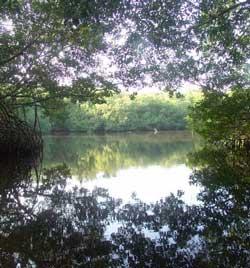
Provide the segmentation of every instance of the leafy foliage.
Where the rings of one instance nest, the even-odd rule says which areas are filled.
[[[1,18],[0,51],[1,83],[1,99],[16,105],[31,104],[35,102],[42,103],[50,99],[61,98],[66,96],[75,101],[95,100],[101,101],[104,96],[108,96],[118,91],[114,84],[118,83],[127,86],[139,83],[147,83],[148,75],[153,82],[163,82],[168,90],[178,87],[181,82],[189,80],[202,85],[204,89],[219,90],[226,86],[239,85],[245,87],[248,82],[246,74],[248,69],[249,49],[249,1],[238,1],[198,0],[192,3],[188,0],[164,1],[160,0],[148,1],[121,1],[117,0],[103,1],[55,1],[37,1],[23,0],[21,1],[2,1],[0,6]],[[107,55],[117,70],[107,76],[102,72],[98,72],[97,54]],[[68,79],[72,80],[72,85],[67,86],[59,81],[63,79]]]
[[[196,131],[204,137],[209,141],[216,141],[214,142],[222,141],[237,140],[249,138],[249,134],[250,128],[249,122],[250,106],[249,107],[250,99],[250,93],[249,89],[236,88],[229,93],[223,93],[215,92],[207,94],[204,99],[197,103],[191,108],[190,119],[191,124],[195,131]]]
[[[160,93],[162,94],[139,95],[133,100],[127,95],[122,95],[106,98],[106,102],[102,104],[85,103],[80,105],[78,104],[72,104],[66,101],[58,108],[46,110],[44,114],[40,111],[41,131],[46,132],[54,130],[84,132],[112,132],[135,131],[153,131],[155,128],[159,130],[182,130],[186,128],[186,118],[188,114],[188,107],[193,105],[200,97],[200,93],[191,93],[182,98],[169,98],[168,94]],[[33,125],[33,110],[29,109],[26,113],[26,119]]]
[[[166,85],[167,89],[178,88],[179,84],[184,81],[189,81],[199,84],[205,90],[221,90],[238,84],[246,88],[249,84],[249,80],[246,74],[249,72],[249,42],[250,28],[249,1],[227,1],[209,0],[187,1],[183,0],[177,1],[147,0],[149,1],[137,1],[134,8],[133,12],[128,16],[129,20],[124,22],[124,26],[127,30],[127,38],[124,52],[124,46],[117,46],[117,51],[114,52],[118,62],[122,62],[123,68],[121,74],[128,70],[127,77],[132,80],[139,79],[146,81],[147,74],[152,77],[153,82],[161,82]]]
[[[112,28],[112,23],[111,19],[115,8],[120,2],[111,1],[104,5],[99,1],[92,5],[85,1],[74,1],[69,3],[66,1],[33,1],[25,0],[23,1],[5,1],[1,3],[1,28],[0,41],[1,45],[0,52],[1,59],[0,64],[1,80],[0,78],[1,90],[0,94],[1,100],[13,105],[12,109],[17,105],[31,105],[34,103],[43,103],[49,100],[58,98],[61,99],[66,96],[74,101],[78,100],[82,101],[91,99],[99,101],[105,96],[117,91],[112,84],[106,81],[95,72],[95,64],[93,56],[98,50],[103,50],[105,46],[103,42],[104,28]],[[72,85],[63,84],[63,79],[68,79],[72,81]],[[109,21],[107,21],[106,17],[109,17]]]

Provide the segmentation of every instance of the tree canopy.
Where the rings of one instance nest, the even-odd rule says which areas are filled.
[[[133,10],[122,23],[127,30],[127,38],[125,44],[119,47],[115,53],[122,65],[128,72],[126,76],[131,79],[145,76],[145,74],[151,75],[154,82],[163,82],[169,90],[178,87],[181,82],[186,81],[190,81],[198,84],[205,89],[210,90],[221,90],[236,85],[246,87],[249,83],[249,34],[250,24],[249,7],[250,9],[249,1],[227,1],[208,0],[188,1],[184,0],[176,1],[169,1],[156,0],[152,1],[135,1]]]
[[[105,96],[118,91],[117,84],[122,84],[126,87],[149,81],[156,83],[160,82],[170,90],[175,89],[184,81],[190,81],[198,83],[207,89],[222,89],[236,84],[245,87],[248,83],[249,78],[248,71],[250,22],[249,15],[249,1],[237,1],[199,0],[195,1],[183,0],[170,1],[156,0],[152,1],[110,0],[85,1],[79,0],[69,1],[40,1],[22,0],[10,1],[1,1],[0,12],[0,47],[1,99],[16,104],[31,104],[57,98],[70,97],[73,101],[90,99],[99,102]],[[115,71],[105,72],[100,71],[100,53],[109,59],[110,69],[114,66]]]
[[[102,39],[105,32],[111,29],[112,20],[108,21],[115,13],[114,9],[116,5],[114,1],[104,4],[100,1],[95,4],[89,2],[79,1],[75,1],[68,3],[68,1],[6,1],[2,3],[1,10],[0,61],[1,83],[1,98],[5,100],[12,101],[17,105],[19,102],[31,104],[35,102],[42,102],[51,99],[67,96],[75,100],[93,99],[99,101],[104,95],[108,95],[117,90],[107,81],[96,73],[95,69],[96,63],[94,57],[97,50],[105,50],[105,45]],[[69,80],[73,83],[67,86],[62,80]]]
[[[250,94],[249,89],[236,88],[229,93],[215,92],[207,94],[205,98],[198,102],[192,107],[190,115],[190,122],[194,130],[201,135],[211,142],[216,141],[216,142],[220,141],[223,142],[232,140],[234,141],[242,139],[249,139],[250,127],[249,122],[249,118],[250,106],[249,108]]]

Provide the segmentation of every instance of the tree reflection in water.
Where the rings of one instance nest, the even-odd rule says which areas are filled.
[[[31,175],[31,167],[30,162],[17,162],[13,168],[1,168],[0,201],[0,267],[16,267],[18,262],[23,267],[195,267],[247,267],[250,262],[250,228],[249,209],[250,205],[249,182],[249,161],[248,152],[242,148],[234,151],[229,151],[224,148],[215,151],[210,147],[190,156],[190,163],[197,166],[191,178],[192,183],[201,184],[204,190],[199,194],[200,203],[196,205],[188,205],[183,202],[180,191],[177,196],[171,195],[154,204],[146,204],[135,198],[130,204],[122,204],[122,200],[114,200],[105,189],[97,189],[92,192],[78,186],[69,186],[70,176],[70,170],[64,165],[44,170],[37,182]],[[106,230],[111,224],[119,227],[113,229],[113,233],[109,236]]]

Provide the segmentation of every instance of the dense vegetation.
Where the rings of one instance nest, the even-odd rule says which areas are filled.
[[[190,116],[189,116],[191,125],[194,130],[205,138],[209,142],[232,143],[245,143],[250,137],[250,123],[249,119],[250,111],[250,92],[248,88],[246,89],[236,87],[232,90],[225,93],[221,92],[212,92],[208,94],[194,105],[191,110]]]
[[[135,99],[131,99],[129,95],[118,95],[113,97],[107,98],[105,103],[99,104],[95,104],[88,102],[81,104],[74,104],[67,102],[60,108],[55,109],[48,112],[44,111],[40,111],[40,119],[41,129],[43,132],[60,131],[93,132],[143,131],[148,130],[153,131],[155,127],[158,130],[182,130],[187,127],[187,123],[186,119],[188,114],[188,107],[194,104],[200,97],[199,93],[188,94],[184,97],[180,98],[170,98],[168,94],[160,93],[158,94],[150,94],[138,95]],[[32,126],[34,123],[34,111],[30,109],[26,113],[26,118]]]
[[[94,0],[51,1],[31,0],[5,0],[0,3],[0,150],[6,146],[6,152],[18,151],[18,157],[4,157],[0,163],[0,267],[35,266],[44,267],[207,267],[211,268],[248,267],[250,262],[249,220],[250,216],[249,168],[250,164],[250,105],[249,85],[250,33],[250,0]],[[132,101],[128,97],[118,96],[108,99],[123,88],[127,89],[142,87],[148,84],[156,84],[170,92],[177,90],[184,81],[199,85],[205,96],[192,109],[189,119],[195,131],[201,134],[206,140],[204,149],[190,156],[189,163],[197,168],[191,176],[191,183],[200,185],[202,189],[198,196],[199,203],[189,206],[181,199],[182,193],[167,197],[154,204],[149,205],[139,201],[121,206],[121,200],[114,200],[104,189],[97,189],[90,193],[80,186],[69,187],[70,170],[64,165],[45,170],[39,175],[37,158],[27,158],[25,151],[33,151],[35,139],[31,139],[40,119],[42,130],[109,131],[167,129],[181,129],[186,127],[185,119],[190,101],[186,99],[172,100],[157,96],[153,98],[139,97]],[[60,150],[66,150],[74,171],[91,177],[111,164],[122,164],[125,168],[128,162],[140,161],[140,156],[134,149],[140,152],[146,164],[151,150],[155,151],[154,163],[176,163],[190,147],[188,142],[183,150],[163,142],[161,147],[151,143],[143,148],[138,140],[130,146],[120,139],[97,148],[90,142],[82,145],[75,139],[77,149],[70,151],[66,145],[58,143]],[[118,227],[107,240],[106,227],[118,222]],[[32,174],[31,167],[36,171],[36,182]],[[32,130],[20,117],[32,125]]]
[[[50,1],[30,0],[10,1],[1,1],[0,10],[0,111],[7,107],[12,117],[19,108],[31,107],[37,112],[37,106],[42,106],[45,110],[54,109],[55,104],[60,109],[64,97],[73,103],[82,103],[89,101],[98,103],[117,92],[122,88],[135,88],[142,87],[146,84],[157,84],[171,92],[176,89],[184,82],[189,82],[200,85],[204,92],[220,91],[237,86],[243,89],[249,84],[249,23],[249,1],[239,1],[197,0],[193,3],[188,0],[179,0],[171,1],[153,0],[133,1],[129,0],[89,1],[82,0],[66,1]],[[101,122],[97,128],[105,128]],[[4,120],[0,117],[1,125],[5,124]],[[124,128],[120,124],[117,129]]]

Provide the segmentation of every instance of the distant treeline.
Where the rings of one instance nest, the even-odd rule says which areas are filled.
[[[87,102],[83,104],[73,104],[65,101],[64,105],[60,105],[48,113],[39,109],[39,114],[41,130],[45,133],[56,131],[89,132],[112,132],[135,131],[146,131],[155,129],[160,130],[184,130],[187,126],[188,107],[192,105],[196,100],[200,98],[200,94],[196,93],[190,93],[180,98],[171,97],[166,93],[161,93],[157,94],[150,94],[138,95],[133,99],[128,95],[117,95],[106,99],[106,103],[100,104],[95,104]],[[31,109],[26,112],[26,120],[33,125],[34,115],[34,111]]]

